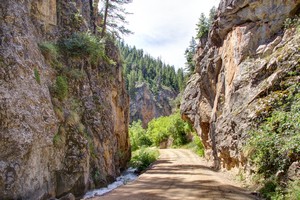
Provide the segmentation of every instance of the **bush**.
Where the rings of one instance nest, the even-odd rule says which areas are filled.
[[[252,130],[248,145],[251,150],[251,160],[255,163],[258,168],[258,173],[262,173],[267,177],[271,176],[280,170],[285,170],[289,167],[291,163],[299,159],[300,151],[300,125],[299,121],[300,117],[300,93],[294,96],[295,100],[290,108],[286,107],[287,110],[280,110],[274,111],[270,117],[256,129]]]
[[[59,40],[59,46],[62,52],[66,54],[70,57],[77,58],[81,59],[86,58],[90,59],[93,64],[98,63],[101,58],[106,58],[105,53],[104,43],[100,41],[100,39],[93,35],[88,32],[86,33],[74,33],[71,37]]]
[[[187,149],[188,148],[195,152],[195,153],[201,157],[204,157],[205,154],[204,147],[201,140],[200,141],[200,137],[195,133],[193,133],[193,138],[191,142],[187,145]]]
[[[61,99],[61,101],[65,99],[68,95],[68,84],[66,78],[62,76],[58,76],[56,79],[55,88],[55,94],[60,101]]]
[[[151,120],[148,125],[147,135],[148,134],[150,139],[154,145],[159,146],[161,142],[163,142],[171,138],[173,139],[173,146],[179,146],[183,145],[187,143],[187,135],[185,131],[185,127],[186,123],[181,119],[180,114],[181,113],[177,112],[176,113],[167,117],[160,117],[156,119]]]
[[[147,134],[146,135],[146,130],[142,127],[142,123],[140,120],[137,122],[133,122],[131,126],[130,124],[129,130],[129,134],[130,138],[131,146],[132,151],[134,151],[142,147],[147,146],[151,146],[152,144],[152,143]]]
[[[292,86],[285,91],[284,92],[289,94],[279,102],[275,103],[278,107],[274,109],[268,118],[267,118],[257,127],[250,131],[250,137],[248,141],[247,148],[250,155],[250,160],[256,165],[258,175],[262,175],[263,179],[268,181],[263,182],[264,186],[261,191],[264,196],[268,199],[283,199],[286,190],[285,185],[281,183],[280,177],[274,178],[279,171],[286,173],[289,167],[292,163],[300,160],[300,92],[299,94],[300,85],[297,84]],[[297,191],[297,189],[293,189],[293,191]]]
[[[296,16],[293,18],[287,18],[284,23],[284,28],[287,29],[296,27],[297,29],[300,25],[300,16]]]
[[[38,45],[42,53],[46,60],[50,61],[55,60],[57,59],[58,55],[58,51],[57,47],[54,43],[50,42],[41,42],[43,43],[39,43]]]
[[[130,166],[136,168],[137,168],[138,171],[141,172],[147,168],[155,161],[156,161],[159,155],[159,154],[158,150],[149,148],[146,148],[142,147],[142,148],[138,150],[133,152],[132,157],[130,162]]]
[[[290,200],[299,200],[300,198],[300,180],[295,180],[297,181],[290,181],[288,185],[287,192],[287,193],[286,197]]]

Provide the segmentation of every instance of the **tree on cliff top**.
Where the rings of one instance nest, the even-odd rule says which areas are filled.
[[[101,22],[101,35],[103,38],[107,31],[120,38],[120,34],[131,34],[132,32],[123,25],[128,23],[125,18],[126,15],[129,14],[122,6],[124,5],[132,2],[132,0],[102,0],[102,1],[104,5],[101,11],[100,10],[100,15],[103,16],[103,20]]]
[[[210,10],[208,19],[204,14],[205,13],[201,13],[199,20],[199,22],[195,25],[197,26],[196,29],[197,32],[196,37],[198,39],[202,39],[200,38],[206,37],[208,36],[209,30],[213,23],[216,12],[216,8],[214,7],[213,6]]]

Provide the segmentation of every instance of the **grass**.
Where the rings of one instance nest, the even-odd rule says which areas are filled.
[[[62,101],[68,96],[68,84],[66,78],[63,76],[57,76],[55,84],[55,93],[58,99]]]
[[[39,72],[35,67],[34,71],[34,75],[36,80],[38,84],[41,84],[41,81]]]
[[[197,133],[191,133],[193,134],[193,138],[191,142],[183,146],[183,148],[186,148],[191,150],[197,154],[198,156],[203,157],[204,157],[205,154],[204,147],[198,135],[195,134]]]

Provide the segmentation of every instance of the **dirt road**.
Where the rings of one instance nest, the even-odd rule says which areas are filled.
[[[135,181],[119,188],[101,197],[93,198],[93,200],[200,200],[220,200],[224,199],[233,200],[246,200],[255,199],[255,197],[249,194],[249,192],[239,187],[229,180],[224,178],[223,174],[214,171],[208,167],[206,162],[204,161],[191,151],[182,149],[168,149],[164,150],[160,150],[161,155],[159,160],[147,172],[143,174]]]

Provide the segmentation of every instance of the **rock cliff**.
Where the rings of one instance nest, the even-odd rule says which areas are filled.
[[[214,158],[216,167],[220,167],[220,164],[228,169],[235,167],[240,167],[246,164],[247,157],[242,150],[248,136],[248,131],[258,118],[262,117],[265,111],[272,108],[272,103],[281,98],[283,93],[274,91],[283,91],[287,82],[290,84],[299,82],[299,76],[290,77],[290,72],[299,68],[300,49],[299,30],[292,29],[284,30],[285,19],[299,14],[300,0],[277,1],[263,0],[222,0],[220,4],[206,43],[200,44],[195,57],[196,61],[196,69],[189,81],[185,91],[181,108],[182,117],[191,122],[201,138],[206,149],[206,157]]]
[[[176,92],[169,88],[165,86],[161,86],[158,90],[156,95],[151,91],[149,87],[145,82],[141,84],[136,86],[135,90],[135,94],[133,98],[131,98],[130,103],[130,122],[134,121],[141,120],[144,128],[153,119],[162,116],[167,116],[171,114],[172,110],[171,101],[177,97]]]
[[[87,56],[70,56],[64,51],[54,49],[61,41],[65,41],[75,33],[85,33],[87,38],[92,35],[86,31],[95,32],[94,26],[97,15],[97,1],[75,0],[30,0],[24,1],[13,0],[1,2],[0,7],[0,140],[0,199],[46,199],[52,197],[59,197],[71,192],[77,196],[82,195],[88,189],[104,185],[116,178],[125,167],[130,157],[130,148],[128,134],[129,110],[129,97],[125,91],[118,49],[111,40],[107,40],[103,50],[112,62],[101,59],[91,62],[91,58]]]

